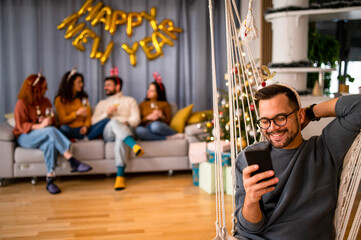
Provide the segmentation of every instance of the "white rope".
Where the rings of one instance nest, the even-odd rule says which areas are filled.
[[[361,179],[361,132],[354,141],[349,151],[346,155],[344,160],[344,164],[341,177],[339,189],[338,198],[337,208],[335,214],[336,239],[340,240],[344,238],[345,233],[350,217],[352,209],[356,196],[357,192]],[[356,216],[352,225],[353,231],[359,230],[360,224],[360,219],[361,209],[360,206],[357,210]],[[348,239],[357,239],[352,237],[351,231]]]
[[[245,138],[248,146],[250,142],[248,134],[247,123],[250,122],[251,128],[254,134],[254,138],[256,142],[256,130],[253,120],[252,112],[250,106],[252,101],[254,107],[256,106],[253,95],[251,82],[248,73],[247,65],[245,62],[245,55],[239,40],[233,13],[236,13],[239,23],[241,23],[235,2],[232,0],[234,11],[230,0],[226,0],[225,7],[226,22],[227,64],[229,84],[228,85],[229,112],[232,123],[230,126],[231,154],[232,182],[232,203],[233,211],[231,216],[232,218],[232,235],[234,235],[236,230],[235,224],[236,220],[235,215],[235,187],[236,183],[235,168],[235,164],[236,160],[235,157],[238,152],[237,140],[239,135],[240,142],[242,139],[242,130],[241,117],[243,117],[244,128],[245,132]],[[260,76],[256,67],[255,64],[251,64],[255,84],[260,83]],[[239,100],[240,100],[243,113],[240,117],[240,111]],[[246,112],[249,114],[250,121],[247,121]],[[240,149],[243,150],[242,141],[240,144]],[[259,114],[255,108],[257,118]],[[234,97],[236,97],[236,102],[234,105]],[[246,110],[246,104],[248,107],[248,113]],[[244,100],[244,96],[246,96],[246,103]],[[251,96],[251,101],[249,100],[249,96]],[[252,58],[254,56],[248,55]],[[238,96],[238,89],[240,93]],[[236,114],[237,118],[234,117]]]
[[[222,212],[224,208],[224,201],[221,193],[221,197],[219,192],[223,190],[223,178],[222,181],[218,178],[222,177],[222,172],[220,172],[218,166],[220,154],[220,148],[219,119],[218,102],[217,91],[216,72],[215,63],[214,42],[214,38],[213,9],[212,0],[209,0],[210,27],[211,41],[212,68],[212,81],[213,103],[214,122],[214,126],[215,140],[214,138],[215,146],[215,176],[216,198],[216,223],[215,221],[216,229],[216,235],[215,239],[216,239],[222,236],[222,229],[225,228],[225,216],[223,218],[223,224],[222,226],[221,215],[224,215],[224,211]]]
[[[349,234],[348,240],[353,240],[357,238],[357,235],[360,228],[361,222],[361,201],[359,201],[359,206],[358,206],[354,220]]]

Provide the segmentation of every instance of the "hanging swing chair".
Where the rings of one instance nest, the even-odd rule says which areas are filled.
[[[249,6],[248,13],[245,19],[241,21],[235,0],[225,0],[226,35],[227,51],[227,67],[230,128],[232,183],[232,212],[231,216],[232,228],[230,236],[227,232],[225,207],[224,200],[224,190],[222,166],[220,138],[220,121],[218,104],[215,55],[214,46],[213,9],[212,0],[209,0],[210,31],[211,37],[212,90],[213,98],[215,155],[216,209],[216,222],[215,220],[216,234],[214,240],[233,240],[236,232],[235,201],[235,185],[236,181],[235,172],[235,162],[237,153],[243,150],[243,146],[239,143],[242,139],[246,141],[247,145],[252,144],[260,140],[261,136],[257,128],[254,123],[253,115],[250,109],[254,109],[257,119],[259,115],[256,108],[251,107],[251,105],[256,106],[253,94],[257,90],[262,87],[272,84],[272,79],[276,73],[271,73],[266,66],[262,66],[260,71],[257,66],[249,46],[247,43],[257,38],[257,30],[252,12],[252,0],[249,1]],[[337,207],[334,220],[336,231],[336,239],[343,239],[350,219],[352,207],[354,203],[361,178],[361,135],[360,133],[350,148],[345,158],[341,179]],[[348,239],[356,239],[361,222],[361,202],[358,207],[349,232]],[[234,99],[241,99],[240,103]]]

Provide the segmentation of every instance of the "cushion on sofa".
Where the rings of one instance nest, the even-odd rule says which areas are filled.
[[[179,133],[183,133],[184,132],[184,128],[189,117],[192,111],[194,104],[191,104],[186,107],[181,109],[178,111],[177,112],[171,120],[170,124],[170,127]]]
[[[164,157],[183,156],[187,156],[188,152],[188,143],[186,139],[176,139],[174,140],[151,141],[136,141],[144,150],[144,154],[141,158],[154,157]],[[106,142],[105,145],[105,159],[115,159],[114,152],[114,142]],[[126,149],[130,152],[130,158],[135,158],[134,153],[128,148]]]
[[[95,160],[104,159],[104,144],[103,140],[91,140],[93,141],[88,141],[72,143],[71,147],[71,151],[76,158],[80,160]],[[16,163],[45,163],[43,152],[39,149],[29,149],[18,146],[15,150],[14,158]]]
[[[13,129],[7,122],[1,122],[0,125],[0,142],[1,140],[6,141],[11,141],[15,139],[15,137],[12,132],[12,128]]]
[[[213,116],[213,110],[204,110],[206,111],[202,111],[192,112],[190,116],[187,121],[187,125],[194,124],[205,121],[212,118]]]
[[[103,159],[105,158],[104,149],[104,141],[99,139],[95,140],[87,141],[83,141],[72,143],[71,147],[71,151],[76,158],[80,160],[96,160]]]
[[[19,146],[17,147],[16,147],[14,155],[14,161],[17,163],[44,163],[44,156],[43,152],[39,149],[32,149],[24,148]]]

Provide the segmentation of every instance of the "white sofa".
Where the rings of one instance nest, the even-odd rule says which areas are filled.
[[[145,152],[143,156],[137,158],[130,150],[125,172],[144,172],[163,171],[186,170],[191,169],[188,159],[188,148],[189,142],[198,141],[197,136],[204,134],[203,129],[198,129],[194,123],[185,127],[185,132],[186,138],[182,139],[158,141],[137,141],[143,148]],[[43,153],[40,149],[29,149],[23,148],[17,145],[14,135],[12,133],[12,127],[5,121],[0,124],[0,150],[1,154],[0,161],[0,184],[3,184],[4,179],[8,178],[27,177],[31,177],[33,185],[36,181],[36,177],[41,176],[45,176],[46,172]],[[76,158],[92,166],[93,170],[84,174],[110,174],[116,172],[114,156],[114,142],[106,142],[99,139],[85,142],[76,142],[71,144],[71,151]],[[71,173],[69,165],[62,156],[58,156],[56,172],[57,176],[68,175],[76,175],[80,173]]]

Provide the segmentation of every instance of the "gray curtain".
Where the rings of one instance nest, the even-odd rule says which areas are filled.
[[[157,7],[157,21],[161,22],[165,18],[172,20],[176,27],[183,28],[183,33],[178,34],[178,40],[173,40],[174,47],[166,45],[162,48],[164,56],[151,61],[147,59],[140,46],[137,52],[137,67],[132,67],[129,62],[129,57],[121,47],[122,42],[129,45],[150,35],[153,31],[149,23],[145,21],[139,26],[135,28],[132,38],[127,37],[123,24],[112,37],[109,32],[105,31],[103,23],[93,26],[85,20],[86,14],[79,19],[78,23],[83,22],[101,37],[101,46],[103,50],[112,39],[114,47],[106,63],[102,66],[99,60],[89,58],[93,39],[86,43],[84,52],[79,51],[72,46],[73,39],[64,39],[66,29],[58,30],[57,27],[66,17],[80,9],[86,0],[0,0],[0,120],[4,120],[4,114],[13,111],[17,100],[17,95],[24,80],[29,74],[36,73],[40,70],[47,79],[48,85],[47,97],[53,102],[58,87],[63,74],[75,66],[85,79],[85,89],[88,93],[90,102],[93,107],[104,96],[103,87],[103,79],[110,74],[110,68],[116,65],[119,69],[119,76],[124,80],[123,91],[125,95],[133,96],[139,103],[144,99],[148,85],[153,79],[152,75],[154,71],[161,74],[166,89],[169,102],[175,102],[180,108],[192,103],[196,104],[194,110],[212,109],[211,71],[208,0],[103,0],[104,5],[110,6],[114,10],[121,10],[127,12],[138,12],[145,11],[149,12],[151,7]],[[226,54],[224,22],[224,10],[223,1],[214,1],[217,62],[217,76],[220,86],[224,85],[224,74],[226,70]],[[94,5],[101,1],[94,0]]]

